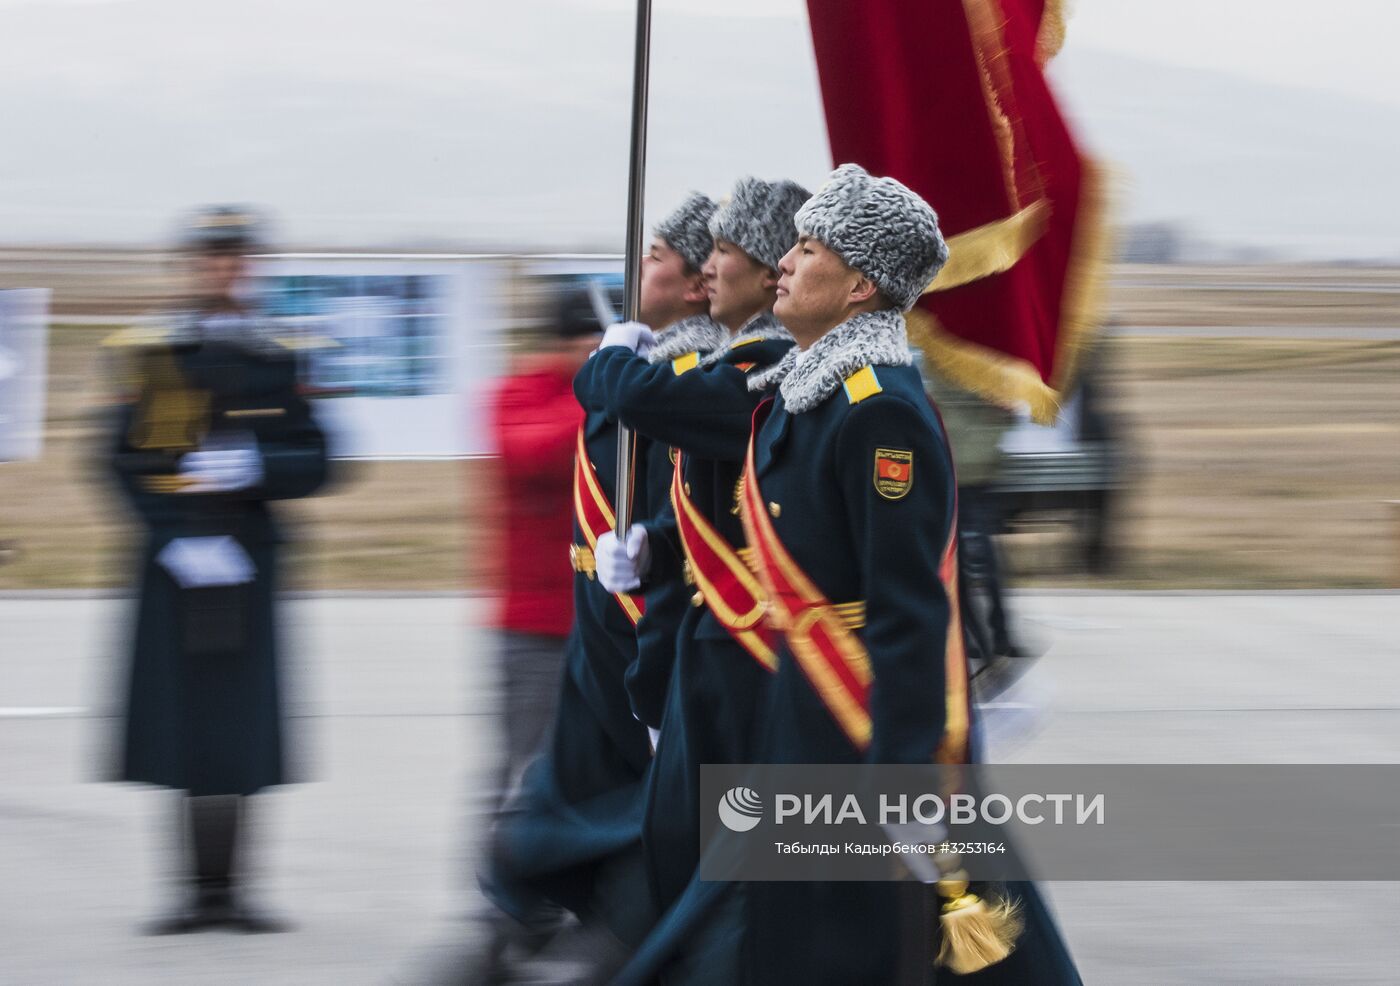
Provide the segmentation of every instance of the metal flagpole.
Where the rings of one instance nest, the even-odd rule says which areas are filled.
[[[643,242],[643,220],[651,10],[651,0],[638,0],[637,9],[634,62],[627,229],[625,251],[623,319],[633,322],[639,318],[640,270]],[[625,545],[626,533],[631,523],[636,439],[631,430],[619,424],[618,431],[615,505],[616,509],[615,533]]]

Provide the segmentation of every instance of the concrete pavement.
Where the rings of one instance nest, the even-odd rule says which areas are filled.
[[[473,906],[469,858],[475,827],[471,794],[493,761],[495,720],[488,634],[468,628],[482,602],[448,597],[316,597],[290,601],[290,687],[299,765],[309,782],[259,798],[257,880],[262,900],[298,923],[295,934],[253,937],[216,933],[172,939],[138,938],[133,929],[163,903],[172,801],[162,792],[96,782],[109,762],[126,606],[121,599],[9,596],[0,603],[0,983],[27,986],[107,984],[430,985],[427,970],[470,936],[459,916]],[[1400,753],[1400,596],[1393,594],[1046,594],[1017,597],[1030,633],[1051,648],[993,724],[997,758],[1025,762],[1398,762]],[[1400,961],[1400,889],[1395,884],[1059,884],[1048,889],[1089,984],[1393,984]],[[1018,702],[1042,701],[1044,715],[1033,719]]]

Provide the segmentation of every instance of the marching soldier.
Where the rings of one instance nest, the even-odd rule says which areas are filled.
[[[135,398],[118,415],[110,463],[145,532],[120,777],[180,790],[181,869],[186,875],[185,896],[172,914],[150,927],[153,933],[182,933],[220,924],[251,932],[280,930],[280,925],[255,911],[237,890],[249,795],[285,781],[275,597],[282,532],[276,521],[274,501],[311,495],[326,479],[326,442],[298,388],[294,357],[244,305],[247,256],[259,245],[255,221],[243,210],[221,207],[200,212],[186,236],[199,296],[191,310],[134,350]]]
[[[665,527],[634,525],[624,546],[613,539],[599,542],[599,576],[613,588],[678,581],[675,562],[683,562],[681,580],[691,604],[668,640],[656,640],[654,654],[644,640],[638,663],[675,663],[662,719],[647,722],[661,729],[648,792],[644,836],[650,873],[660,907],[673,910],[668,919],[685,925],[683,956],[670,972],[669,981],[722,981],[737,954],[738,906],[734,895],[722,903],[697,891],[678,908],[673,907],[692,883],[699,857],[699,770],[701,763],[738,763],[750,760],[757,711],[776,661],[771,633],[761,623],[764,604],[758,582],[748,566],[738,508],[738,482],[751,416],[763,390],[752,383],[789,351],[793,339],[773,315],[780,258],[797,236],[792,218],[809,193],[795,183],[744,178],[710,221],[715,245],[705,269],[712,316],[729,331],[725,346],[703,360],[678,360],[667,366],[641,360],[623,347],[604,347],[579,374],[579,389],[600,398],[610,413],[657,444],[672,447],[671,515]],[[655,716],[660,710],[653,706],[638,711]]]
[[[744,474],[742,518],[770,603],[769,620],[781,633],[777,669],[764,707],[758,763],[963,763],[969,759],[972,723],[957,593],[955,480],[946,440],[911,359],[904,317],[948,257],[933,209],[901,184],[844,164],[797,214],[798,242],[782,260],[776,312],[800,346],[785,357],[777,399],[757,414]],[[927,983],[950,973],[976,971],[979,964],[954,951],[949,935],[936,959],[935,907],[923,886],[888,883],[753,883],[747,898],[747,981],[817,984]],[[1078,974],[1030,886],[1021,895],[1027,928],[1018,941],[1011,909],[984,904],[961,883],[942,881],[942,927],[973,920],[1009,956],[977,973],[975,982],[1078,984]]]
[[[710,317],[710,299],[703,270],[715,246],[709,225],[717,205],[705,195],[694,193],[658,225],[647,255],[643,259],[640,311],[654,325],[662,326],[638,362],[665,376],[697,364],[726,343],[729,331]],[[680,577],[680,564],[663,535],[672,525],[669,494],[675,454],[667,443],[648,441],[648,457],[637,465],[636,481],[647,489],[646,502],[655,508],[656,514],[642,523],[659,550],[668,552],[654,561],[656,573],[667,572],[671,577],[649,578],[643,590],[645,611],[637,627],[637,659],[626,675],[626,686],[634,713],[654,735],[659,727],[671,672],[677,629],[693,594]],[[607,413],[612,420],[621,420],[606,401],[589,364],[575,379],[575,394],[586,409]],[[611,531],[599,538],[599,558],[605,565],[610,545],[616,545],[615,535]],[[610,583],[609,574],[601,571],[603,582]],[[632,351],[626,347],[616,347],[620,353]]]
[[[495,926],[482,971],[471,969],[465,982],[499,981],[510,974],[516,951],[537,948],[551,931],[552,905],[565,906],[590,925],[594,975],[604,976],[646,932],[655,918],[640,847],[644,776],[652,758],[647,729],[633,713],[623,678],[636,659],[638,625],[653,606],[676,609],[675,599],[605,589],[597,573],[596,548],[614,526],[617,421],[598,406],[584,399],[585,419],[577,435],[573,478],[574,540],[569,553],[574,569],[575,624],[566,648],[565,667],[553,732],[539,758],[528,768],[515,798],[496,827],[496,851],[483,889],[507,917]],[[707,318],[708,301],[698,269],[708,251],[707,221],[715,205],[702,195],[693,195],[661,223],[642,268],[641,315],[667,327],[654,339],[659,359],[697,359],[719,343],[724,334]],[[666,453],[641,440],[637,450],[636,516],[650,519],[657,511],[651,476],[660,476],[662,496],[671,468]],[[639,325],[611,325],[601,344],[637,346],[643,337]],[[659,612],[651,631],[667,624]]]

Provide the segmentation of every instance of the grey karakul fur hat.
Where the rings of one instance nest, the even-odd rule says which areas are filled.
[[[768,182],[752,177],[744,177],[737,181],[731,195],[722,202],[710,221],[710,231],[715,238],[732,241],[757,261],[775,270],[782,257],[790,250],[798,238],[793,216],[811,194],[801,186],[791,181]]]
[[[655,226],[655,235],[664,241],[680,254],[691,269],[697,271],[702,268],[713,248],[713,241],[709,228],[709,223],[717,208],[716,203],[707,196],[698,192],[692,192],[683,203]]]
[[[815,238],[839,255],[848,265],[871,279],[886,297],[903,311],[909,311],[948,259],[948,248],[941,234],[936,213],[923,199],[895,179],[873,176],[855,163],[838,166],[829,179],[795,216],[799,234]]]

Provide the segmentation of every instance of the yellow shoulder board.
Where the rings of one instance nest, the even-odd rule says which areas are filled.
[[[106,347],[120,347],[156,345],[164,341],[171,334],[167,325],[133,325],[116,331],[105,337],[100,344]]]
[[[309,350],[329,348],[338,348],[340,344],[334,339],[328,336],[309,334],[311,335],[279,336],[274,337],[274,341],[279,345],[289,350]]]
[[[846,378],[844,382],[844,387],[849,403],[853,405],[881,392],[883,389],[872,366],[867,365]]]
[[[672,368],[675,375],[679,376],[699,365],[699,354],[697,350],[672,360]]]
[[[760,335],[754,335],[734,341],[729,348],[734,349],[761,341],[764,337]]]

